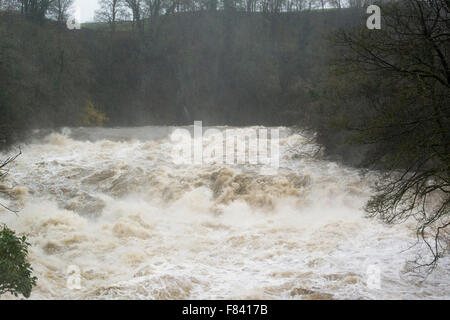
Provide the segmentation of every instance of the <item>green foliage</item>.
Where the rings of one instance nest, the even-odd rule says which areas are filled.
[[[28,250],[29,245],[25,236],[19,237],[15,233],[4,225],[0,227],[0,295],[9,292],[17,297],[20,294],[29,299],[33,286],[36,285],[37,278],[32,275],[32,270],[31,265],[27,262]]]
[[[105,124],[103,123],[108,120],[107,116],[102,112],[96,109],[93,104],[92,101],[88,101],[84,110],[83,119],[83,125],[86,126],[94,126],[101,127]]]

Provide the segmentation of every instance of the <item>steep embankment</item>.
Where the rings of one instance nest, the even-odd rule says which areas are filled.
[[[77,129],[47,135],[22,148],[24,155],[15,162],[5,183],[13,190],[10,198],[1,200],[12,207],[21,209],[18,217],[0,211],[0,219],[19,232],[27,234],[31,244],[31,262],[39,279],[32,298],[59,298],[194,299],[227,298],[362,299],[377,298],[398,299],[449,298],[448,259],[442,259],[440,267],[421,285],[403,273],[407,260],[415,257],[418,247],[405,251],[415,240],[414,223],[388,227],[364,216],[361,209],[368,196],[373,174],[363,176],[356,170],[309,156],[312,147],[302,135],[281,127],[280,154],[280,169],[277,175],[261,175],[260,166],[214,164],[208,165],[176,165],[173,160],[173,148],[177,146],[168,136],[174,128],[156,127],[123,129]],[[381,290],[369,278],[375,269],[381,272]],[[73,291],[73,278],[80,270],[81,289]]]

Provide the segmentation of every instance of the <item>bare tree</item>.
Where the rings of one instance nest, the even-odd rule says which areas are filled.
[[[126,18],[127,14],[125,6],[125,2],[122,0],[99,0],[100,9],[95,12],[95,18],[94,16],[95,21],[108,23],[110,27],[112,32],[116,32],[116,26],[117,22],[122,20]]]
[[[49,13],[50,17],[51,17],[60,23],[66,23],[68,18],[70,14],[70,10],[74,2],[74,0],[53,0],[49,7]]]
[[[330,0],[320,0],[320,5],[322,10],[326,9],[325,8],[325,7],[329,1]]]
[[[147,16],[151,18],[155,17],[160,15],[162,8],[162,0],[145,0],[145,6],[147,10]]]
[[[328,0],[329,4],[335,8],[341,9],[343,7],[343,3],[342,0]]]
[[[16,0],[0,0],[0,10],[7,11],[15,11],[20,10],[20,2]]]
[[[143,19],[142,21],[143,16],[144,6],[144,1],[142,0],[125,0],[125,2],[126,6],[130,9],[132,13],[133,27],[136,30],[142,32],[144,28]]]
[[[431,260],[418,259],[416,266],[425,267],[430,271],[435,267],[440,257],[449,252],[450,244],[450,75],[450,0],[405,0],[400,2],[393,2],[382,7],[382,29],[373,32],[364,27],[353,32],[342,32],[338,39],[344,48],[350,49],[343,57],[342,63],[348,71],[364,74],[366,81],[356,84],[360,95],[368,97],[368,109],[353,117],[351,129],[357,133],[358,141],[374,146],[367,160],[380,165],[385,173],[375,189],[376,194],[368,203],[366,209],[371,216],[378,217],[388,223],[400,223],[410,219],[417,220],[417,234],[432,254]]]
[[[29,18],[36,20],[43,20],[48,12],[48,10],[50,6],[54,0],[20,0],[20,5],[22,14]]]

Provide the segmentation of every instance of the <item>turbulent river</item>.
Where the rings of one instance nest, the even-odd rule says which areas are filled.
[[[123,129],[65,129],[59,132],[35,132],[34,139],[21,147],[23,153],[10,167],[10,173],[0,187],[10,194],[0,199],[4,205],[20,210],[17,216],[0,208],[0,221],[20,233],[26,234],[31,244],[30,261],[39,280],[31,298],[36,299],[361,299],[450,298],[449,259],[443,259],[441,265],[425,281],[405,272],[407,263],[417,255],[417,246],[409,249],[416,239],[413,222],[391,226],[365,217],[363,209],[376,173],[362,174],[357,170],[307,155],[313,148],[299,132],[280,127],[280,167],[276,175],[263,175],[258,165],[195,164],[187,165],[176,164],[170,156],[175,142],[169,138],[175,127],[144,127]],[[0,154],[0,159],[6,158],[7,154]]]

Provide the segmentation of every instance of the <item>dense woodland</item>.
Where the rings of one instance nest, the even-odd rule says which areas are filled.
[[[38,16],[24,12],[22,6],[0,13],[0,106],[2,113],[0,124],[0,141],[8,143],[27,129],[46,126],[51,127],[87,125],[85,116],[87,105],[105,114],[108,120],[103,123],[108,126],[192,124],[194,120],[203,120],[206,125],[297,125],[301,118],[320,97],[329,72],[327,62],[329,55],[327,36],[333,30],[360,22],[365,13],[359,9],[285,11],[261,9],[258,1],[258,10],[241,10],[236,7],[219,10],[188,9],[183,6],[175,10],[161,9],[158,14],[152,13],[144,19],[120,22],[118,13],[114,23],[107,19],[112,1],[105,1],[97,17],[105,23],[91,24],[79,30],[70,30],[53,15]],[[121,19],[131,19],[125,13]],[[127,3],[120,2],[123,10]]]

